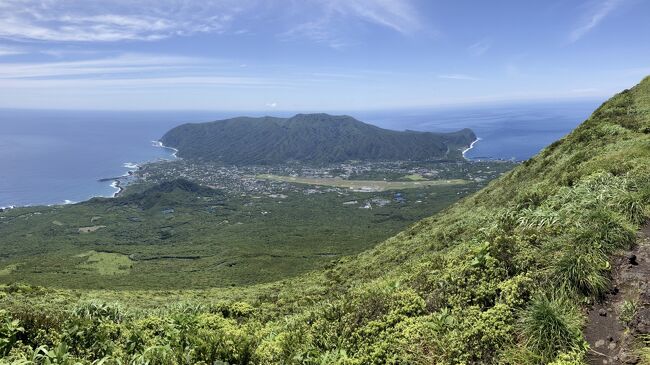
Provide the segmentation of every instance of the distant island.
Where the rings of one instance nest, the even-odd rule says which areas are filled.
[[[450,133],[441,133],[388,130],[364,123],[349,116],[336,116],[325,114],[298,114],[290,118],[262,117],[257,118],[241,117],[205,123],[191,123],[180,125],[167,132],[160,140],[164,145],[178,150],[178,156],[182,158],[244,165],[266,165],[291,162],[301,162],[322,164],[356,160],[376,161],[389,160],[429,161],[434,160],[459,160],[463,158],[462,151],[472,144],[477,138],[472,130],[464,129]]]

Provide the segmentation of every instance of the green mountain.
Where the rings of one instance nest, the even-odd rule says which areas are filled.
[[[637,231],[650,217],[650,77],[635,87],[618,94],[598,108],[580,127],[479,192],[418,223],[364,253],[335,261],[326,269],[264,285],[195,291],[138,291],[132,292],[55,290],[16,284],[4,287],[0,293],[1,322],[0,349],[9,362],[26,363],[35,358],[54,363],[100,360],[105,363],[164,364],[189,363],[273,364],[535,364],[574,365],[585,364],[591,351],[583,335],[584,326],[594,319],[585,310],[612,292],[611,282],[619,255],[637,243]],[[616,316],[638,346],[638,357],[627,363],[648,363],[650,356],[646,329],[628,327],[647,318],[648,309],[648,287],[619,287],[630,303],[595,315],[595,319]],[[637,270],[630,256],[624,270]]]
[[[108,201],[114,205],[136,205],[145,210],[150,209],[155,206],[171,206],[182,205],[189,201],[196,199],[196,196],[215,198],[214,197],[223,199],[222,195],[218,190],[212,189],[184,179],[174,179],[176,180],[166,181],[160,184],[150,187],[143,191],[116,198]],[[101,204],[106,199],[97,199]]]
[[[349,116],[333,116],[325,114],[299,114],[287,119],[270,117],[255,118],[243,117],[198,124],[185,124],[172,129],[163,136],[161,140],[166,146],[178,149],[178,156],[190,159],[198,159],[222,162],[226,164],[273,164],[294,161],[314,163],[329,163],[350,160],[411,160],[418,161],[462,158],[461,151],[477,138],[471,130],[465,129],[452,133],[438,133],[405,131],[401,132],[384,129],[361,122]]]

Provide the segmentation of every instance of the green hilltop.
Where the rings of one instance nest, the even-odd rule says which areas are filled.
[[[222,162],[226,164],[273,164],[291,162],[326,163],[341,162],[349,160],[413,160],[417,161],[462,159],[461,150],[469,145],[477,138],[471,130],[465,129],[451,133],[440,133],[405,131],[401,132],[384,129],[361,122],[349,116],[334,116],[326,114],[299,114],[289,118],[266,117],[258,118],[241,117],[207,123],[185,124],[174,128],[165,134],[161,140],[166,146],[178,149],[178,157]]]
[[[650,204],[650,77],[631,89],[621,92],[598,108],[589,119],[569,134],[479,192],[418,223],[369,250],[352,257],[342,258],[323,270],[263,285],[190,291],[71,291],[21,285],[4,286],[0,299],[4,321],[0,330],[0,352],[9,362],[24,363],[36,357],[39,362],[73,363],[102,359],[104,364],[466,364],[584,364],[589,350],[582,333],[585,322],[585,308],[610,292],[612,255],[635,244],[637,230],[648,219]],[[650,361],[641,336],[639,361]]]

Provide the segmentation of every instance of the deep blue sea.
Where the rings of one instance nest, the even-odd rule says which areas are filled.
[[[112,196],[116,190],[107,182],[98,182],[99,179],[119,176],[128,172],[135,164],[162,159],[174,159],[170,150],[157,147],[151,142],[158,140],[168,129],[185,122],[201,122],[241,115],[257,116],[261,113],[229,112],[110,112],[0,110],[0,207],[49,204],[84,201],[94,196]],[[481,158],[525,160],[550,143],[566,134],[586,118],[599,105],[601,101],[580,101],[582,102],[545,103],[438,109],[420,109],[346,113],[368,123],[395,130],[448,131],[471,127],[481,139],[465,156],[474,159]],[[290,116],[291,112],[276,112],[276,116]]]
[[[95,196],[112,196],[116,191],[109,182],[98,182],[99,179],[123,175],[133,168],[131,164],[173,158],[172,151],[154,146],[152,142],[159,139],[165,131],[183,121],[179,115],[172,116],[167,113],[136,113],[0,110],[0,207],[49,204],[58,204],[83,201]]]
[[[542,103],[456,108],[383,112],[372,112],[360,114],[361,120],[386,128],[403,130],[407,129],[419,131],[452,131],[461,128],[471,128],[480,139],[465,156],[470,159],[497,159],[522,161],[530,158],[546,146],[565,135],[586,119],[603,102],[596,100],[591,101]]]

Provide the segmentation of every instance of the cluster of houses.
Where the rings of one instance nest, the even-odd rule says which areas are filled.
[[[342,187],[305,185],[271,179],[262,178],[261,175],[276,175],[316,179],[329,178],[375,180],[418,179],[461,179],[479,181],[488,181],[511,168],[494,161],[486,162],[446,162],[418,164],[411,162],[398,161],[390,162],[349,162],[324,166],[312,166],[297,164],[266,166],[226,166],[214,163],[202,162],[195,162],[187,160],[175,160],[152,163],[143,165],[130,176],[137,181],[146,181],[156,183],[179,178],[184,178],[212,188],[219,189],[232,196],[257,198],[264,196],[281,201],[293,193],[308,195],[330,193],[336,193],[342,196],[349,196],[350,190]],[[342,204],[367,209],[385,206],[391,203],[402,204],[408,202],[402,192],[395,192],[390,200],[368,194],[367,198],[348,201]],[[167,211],[162,214],[173,214]]]

